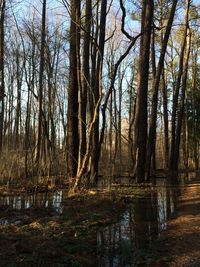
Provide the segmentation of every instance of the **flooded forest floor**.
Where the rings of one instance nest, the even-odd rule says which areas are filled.
[[[167,226],[167,230],[161,233],[161,236],[157,244],[157,250],[159,253],[159,259],[151,265],[153,266],[168,266],[172,267],[174,266],[195,267],[200,266],[200,180],[195,180],[191,182],[184,186],[184,189],[181,195],[178,199],[176,215],[174,219],[168,221]]]
[[[40,192],[35,195],[31,192],[12,190],[0,192],[0,267],[30,266],[53,267],[67,266],[71,267],[84,266],[108,267],[112,266],[127,267],[137,266],[141,267],[178,266],[190,267],[200,266],[200,180],[194,179],[177,188],[168,184],[166,179],[158,179],[156,184],[124,186],[116,184],[108,190],[92,190],[71,197],[67,197],[67,191],[63,189],[47,192]]]
[[[96,257],[96,230],[118,220],[125,207],[124,203],[117,201],[113,201],[110,196],[102,195],[97,195],[82,195],[65,199],[61,210],[59,205],[52,207],[41,207],[40,205],[30,207],[26,209],[9,209],[1,211],[0,216],[3,222],[0,228],[0,266],[45,266],[49,267],[58,266],[97,266]]]

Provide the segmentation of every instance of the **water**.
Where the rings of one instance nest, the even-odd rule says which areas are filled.
[[[125,267],[134,266],[138,266],[138,259],[139,259],[141,266],[146,266],[147,260],[145,257],[148,255],[148,250],[159,236],[162,230],[166,230],[167,226],[166,222],[168,218],[174,214],[175,210],[175,203],[176,201],[174,189],[167,186],[165,178],[157,181],[158,191],[150,194],[146,197],[137,199],[127,206],[128,207],[121,220],[117,223],[106,227],[102,229],[97,233],[98,261],[98,267],[113,267],[121,266]]]
[[[122,216],[120,221],[114,224],[98,230],[96,235],[97,241],[97,249],[98,267],[113,267],[121,266],[125,267],[134,266],[138,266],[138,259],[145,262],[145,264],[139,266],[146,266],[147,259],[145,258],[148,254],[148,250],[159,236],[161,232],[167,229],[167,220],[174,214],[176,207],[176,189],[168,185],[165,178],[156,181],[156,190],[143,198],[133,199],[132,203],[127,203],[127,208]],[[30,195],[0,197],[0,207],[4,210],[25,210],[34,207],[43,207],[50,208],[59,214],[64,214],[64,198],[66,193],[62,190],[52,193],[41,193]],[[5,218],[0,218],[0,224],[20,223],[20,220]]]
[[[63,200],[65,192],[63,190],[59,190],[53,193],[40,193],[28,195],[10,196],[0,196],[0,208],[5,211],[13,211],[11,210],[17,211],[30,209],[31,207],[44,208],[49,208],[53,210],[59,214],[62,214],[63,210]],[[18,220],[15,219],[17,218],[0,218],[0,223],[1,225],[6,224],[10,224],[12,223],[17,224]]]

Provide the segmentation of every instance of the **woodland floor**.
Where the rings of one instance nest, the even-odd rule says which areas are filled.
[[[152,267],[166,266],[175,267],[175,266],[180,267],[196,267],[200,266],[200,180],[189,183],[186,187],[184,191],[179,198],[176,217],[168,222],[168,226],[167,231],[161,233],[161,237],[158,242],[157,247],[157,251],[161,254],[158,260],[150,265]]]
[[[15,222],[7,225],[0,225],[0,267],[13,267],[17,266],[30,267],[55,267],[67,266],[71,267],[84,266],[97,266],[96,259],[96,230],[120,219],[118,218],[125,208],[125,204],[105,195],[81,195],[65,199],[65,208],[64,215],[60,215],[51,209],[41,208],[32,208],[25,210],[2,210],[0,206],[0,218],[5,217],[9,219],[9,217],[15,218]]]
[[[10,210],[0,206],[0,218],[14,218],[14,222],[6,225],[0,225],[0,267],[13,267],[17,266],[30,267],[36,267],[40,266],[44,267],[79,266],[98,266],[96,255],[96,233],[98,229],[118,221],[125,210],[127,204],[124,200],[123,196],[130,192],[133,198],[138,197],[144,197],[151,189],[146,186],[146,193],[143,187],[133,187],[132,192],[131,190],[119,192],[104,194],[84,194],[65,199],[63,215],[56,214],[55,210],[43,208],[32,208],[24,210]],[[200,266],[200,180],[196,180],[186,185],[184,190],[179,198],[177,206],[176,216],[167,223],[167,230],[162,232],[160,238],[155,244],[149,263],[142,263],[137,266],[157,267],[161,266],[172,267],[177,266],[192,267],[196,267]],[[11,191],[7,191],[2,186],[1,191],[7,195],[11,195]],[[20,192],[14,191],[15,194]]]

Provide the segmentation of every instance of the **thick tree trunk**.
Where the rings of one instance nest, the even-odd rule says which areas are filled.
[[[75,177],[77,172],[78,160],[79,137],[78,134],[78,90],[79,92],[78,83],[78,73],[79,69],[77,57],[77,51],[79,51],[79,42],[77,42],[79,38],[80,32],[79,22],[80,12],[80,0],[71,0],[71,15],[70,38],[70,69],[69,74],[68,97],[68,108],[67,139],[67,161],[68,173],[70,177]]]
[[[99,40],[99,45],[97,61],[96,74],[95,84],[95,88],[93,88],[94,92],[94,97],[95,105],[97,105],[102,89],[102,77],[103,59],[104,55],[105,37],[106,26],[107,6],[107,0],[102,0],[101,9],[100,25]],[[92,151],[91,172],[91,177],[94,181],[95,185],[97,183],[98,175],[98,167],[100,155],[99,144],[99,107],[96,115],[97,115],[94,125],[93,132]]]
[[[195,167],[197,171],[199,168],[199,148],[198,135],[198,131],[199,119],[196,114],[196,110],[198,110],[198,101],[195,96],[196,96],[197,90],[197,85],[198,65],[198,49],[191,49],[192,55],[193,53],[192,68],[192,107],[193,105],[192,112],[192,122],[193,126],[192,133],[194,140],[194,149]],[[186,123],[187,129],[186,134],[187,132],[187,143],[186,141],[187,146],[187,150],[188,158],[187,160],[188,164],[188,168],[189,166],[189,133],[188,120]]]
[[[176,119],[177,115],[178,101],[180,88],[182,75],[183,75],[184,67],[184,58],[187,41],[187,36],[188,22],[189,14],[190,0],[186,0],[186,7],[185,24],[185,28],[181,50],[179,65],[179,69],[176,82],[174,95],[173,98],[172,116],[171,143],[170,162],[170,170],[172,171],[176,171],[177,169],[177,159],[175,159],[175,153],[178,154],[175,151],[177,147],[176,144],[176,136],[177,138],[176,131]],[[181,126],[177,126],[177,129],[181,128],[179,127]]]
[[[173,21],[174,19],[175,12],[176,10],[177,0],[174,0],[173,3],[171,10],[169,19],[167,25],[166,30],[162,44],[162,46],[160,56],[156,73],[156,75],[153,86],[152,107],[151,117],[150,122],[148,139],[147,146],[147,163],[146,167],[147,173],[147,180],[149,180],[150,176],[151,160],[153,151],[155,146],[156,134],[157,111],[158,99],[158,93],[161,75],[163,70],[164,62],[165,55],[169,38]]]
[[[152,22],[153,16],[154,4],[152,0],[143,0],[142,23],[141,31],[143,34],[141,37],[140,52],[139,75],[139,80],[137,98],[136,106],[135,129],[135,149],[134,153],[136,153],[136,176],[137,182],[143,182],[145,178],[146,153],[147,126],[147,96],[148,88],[149,66],[150,45]]]

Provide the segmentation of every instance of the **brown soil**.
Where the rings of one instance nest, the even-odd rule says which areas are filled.
[[[168,222],[168,230],[162,233],[157,245],[157,251],[161,254],[158,260],[150,265],[151,267],[166,266],[175,267],[173,266],[182,267],[180,266],[189,267],[195,267],[200,266],[200,181],[196,181],[186,185],[186,186],[184,191],[179,198],[177,209],[177,217]]]

